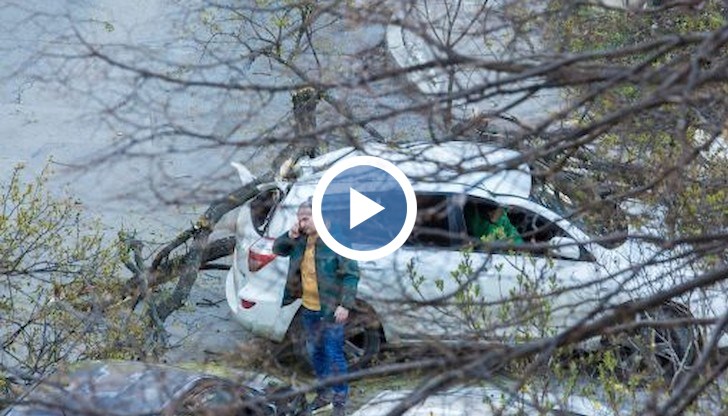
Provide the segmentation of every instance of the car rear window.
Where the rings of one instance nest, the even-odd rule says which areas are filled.
[[[251,216],[252,223],[254,228],[259,235],[263,236],[267,230],[271,218],[282,197],[282,192],[278,189],[274,188],[262,192],[253,199],[250,204]]]

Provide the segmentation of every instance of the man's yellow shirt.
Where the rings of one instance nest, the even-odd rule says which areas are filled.
[[[310,310],[319,311],[321,308],[318,291],[315,259],[316,243],[318,236],[307,236],[307,242],[301,264],[301,276],[303,292],[302,297],[302,302],[304,307]]]

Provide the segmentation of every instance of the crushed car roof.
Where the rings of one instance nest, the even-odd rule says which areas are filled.
[[[351,157],[365,155],[379,157],[393,163],[405,173],[417,190],[440,191],[443,182],[474,194],[482,192],[484,197],[489,193],[516,196],[526,198],[530,195],[532,184],[531,172],[522,154],[514,150],[501,148],[479,143],[462,141],[449,141],[440,143],[422,143],[393,146],[376,143],[368,143],[356,148],[348,147],[324,154],[315,158],[298,162],[303,174],[297,179],[301,182],[317,182],[325,170],[340,160]]]

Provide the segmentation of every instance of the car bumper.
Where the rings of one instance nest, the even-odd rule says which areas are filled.
[[[284,339],[291,322],[300,305],[300,300],[288,306],[281,306],[284,285],[279,281],[284,279],[268,280],[255,276],[255,279],[237,278],[239,272],[235,266],[229,270],[226,282],[226,298],[234,319],[253,334],[278,342]]]

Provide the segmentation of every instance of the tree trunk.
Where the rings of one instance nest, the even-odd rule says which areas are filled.
[[[184,231],[157,253],[150,267],[146,269],[137,255],[136,265],[128,265],[135,275],[127,286],[130,291],[137,291],[140,300],[145,298],[152,287],[171,281],[178,277],[174,290],[168,294],[155,294],[148,300],[151,323],[158,327],[174,312],[185,304],[196,281],[199,271],[207,263],[232,254],[235,246],[235,239],[231,237],[209,242],[209,237],[215,225],[225,214],[238,207],[259,194],[259,185],[272,181],[281,173],[283,164],[293,167],[300,157],[306,155],[310,157],[316,156],[322,148],[317,143],[315,134],[316,124],[315,110],[320,99],[319,92],[313,88],[302,88],[293,95],[294,130],[298,139],[287,145],[272,162],[271,169],[251,182],[233,191],[211,204],[193,227]],[[185,253],[171,258],[169,254],[184,244],[188,245]]]

